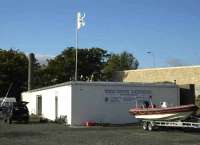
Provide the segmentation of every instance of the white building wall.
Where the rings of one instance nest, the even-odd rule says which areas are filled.
[[[63,86],[61,87],[52,88],[36,91],[22,93],[22,100],[25,101],[29,102],[27,105],[27,106],[29,110],[30,114],[36,114],[37,102],[36,103],[38,94],[39,95],[42,96],[42,117],[47,118],[51,120],[55,120],[56,119],[55,108],[55,98],[57,95],[58,101],[58,117],[63,116],[67,116],[67,121],[70,125],[71,123],[71,86]]]
[[[120,83],[112,82],[114,83],[103,82],[99,83],[91,82],[69,82],[71,83],[61,84],[61,85],[44,88],[23,93],[22,96],[22,100],[30,103],[27,106],[31,114],[36,114],[36,105],[37,95],[42,95],[42,116],[51,120],[55,120],[55,97],[58,96],[58,117],[67,115],[67,123],[71,125],[80,125],[88,121],[94,121],[100,123],[111,123],[115,124],[132,123],[136,121],[134,118],[129,115],[128,110],[135,106],[136,102],[135,98],[149,99],[149,96],[152,96],[153,103],[159,106],[160,102],[167,101],[169,104],[178,105],[180,104],[179,91],[177,87],[172,85],[156,85],[125,83]]]
[[[121,85],[113,83],[109,84],[98,84],[77,84],[72,86],[72,125],[78,125],[82,124],[87,121],[93,121],[98,122],[119,124],[128,123],[132,123],[137,120],[129,115],[128,111],[131,107],[135,106],[135,96],[140,97],[144,97],[149,98],[149,96],[152,96],[154,104],[158,105],[163,101],[167,101],[169,104],[178,105],[180,104],[179,93],[178,88],[170,85],[168,86],[166,85],[162,86],[142,85],[136,86],[138,85],[133,85],[121,84]],[[107,102],[106,100],[107,97]]]
[[[32,114],[36,114],[36,97],[33,93],[29,92],[23,92],[22,95],[22,101],[24,101],[28,102],[27,106],[29,111],[30,116]]]

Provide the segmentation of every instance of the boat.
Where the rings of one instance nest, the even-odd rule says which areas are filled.
[[[175,120],[179,120],[181,121],[186,119],[194,113],[198,108],[197,106],[193,104],[177,106],[167,106],[167,103],[165,102],[163,102],[161,106],[157,107],[155,105],[151,105],[144,107],[136,107],[129,110],[130,115],[134,116],[136,118],[144,120],[169,120],[167,121]]]

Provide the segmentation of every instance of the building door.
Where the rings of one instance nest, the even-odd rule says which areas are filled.
[[[42,96],[40,95],[37,96],[36,107],[36,114],[40,116],[42,115]]]
[[[59,97],[55,96],[55,119],[59,118],[58,117],[58,98]]]

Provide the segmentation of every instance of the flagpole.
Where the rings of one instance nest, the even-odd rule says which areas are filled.
[[[78,29],[76,24],[76,50],[75,54],[76,52],[75,56],[76,54],[75,58],[76,56],[75,61],[75,81],[77,81],[77,73],[78,59]]]
[[[77,81],[78,80],[77,76],[78,68],[78,30],[85,25],[84,19],[85,17],[85,13],[84,13],[83,17],[79,11],[77,14],[76,32],[76,46],[75,50],[76,48],[75,52],[76,50],[75,54],[76,52],[75,56],[76,54],[75,58],[76,56],[75,61],[75,78],[74,76],[75,79],[73,80]]]

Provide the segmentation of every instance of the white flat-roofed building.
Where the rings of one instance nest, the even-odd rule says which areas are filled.
[[[174,84],[151,84],[133,83],[111,82],[67,82],[60,84],[56,85],[33,90],[26,92],[22,93],[22,100],[29,102],[27,106],[29,110],[30,114],[36,114],[48,119],[53,120],[62,116],[67,116],[67,124],[72,125],[81,125],[87,121],[93,121],[99,123],[123,124],[136,122],[136,119],[135,119],[129,115],[128,110],[136,105],[136,99],[138,100],[149,99],[150,96],[152,96],[152,100],[154,104],[158,105],[165,100],[170,105],[180,105],[179,88]]]

